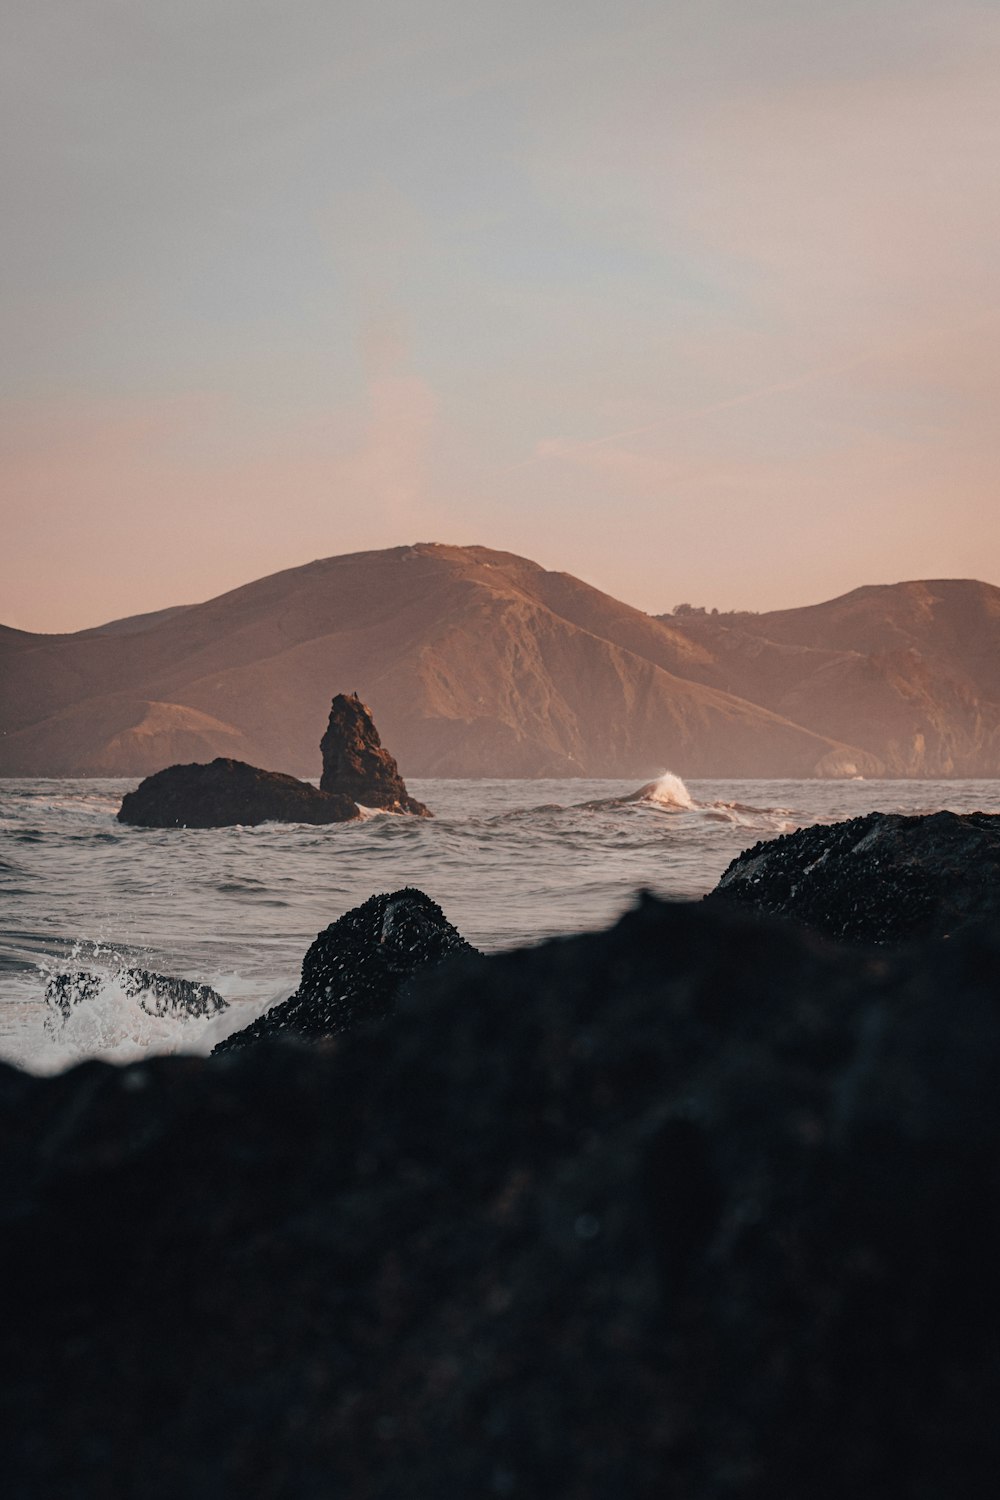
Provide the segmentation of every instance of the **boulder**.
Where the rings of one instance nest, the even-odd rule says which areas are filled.
[[[980,812],[962,815],[944,811],[922,816],[876,813],[837,823],[811,826],[758,844],[736,857],[706,900],[740,905],[758,913],[790,917],[834,939],[882,945],[923,936],[947,937],[973,919],[1000,919],[1000,815]]]
[[[320,932],[304,958],[299,989],[289,998],[258,1017],[249,1026],[217,1043],[216,1052],[232,1051],[265,1039],[300,1037],[314,1040],[338,1034],[359,1022],[382,1019],[391,1013],[401,986],[417,972],[430,968],[453,954],[476,953],[430,898],[418,890],[410,888],[374,896]]]
[[[4,1476],[7,1492],[27,1497],[338,1496],[342,1500],[426,1500],[430,1496],[511,1496],[521,1500],[844,1500],[988,1500],[1000,1465],[1000,1090],[1000,940],[982,927],[934,944],[871,955],[717,903],[671,906],[649,900],[610,930],[433,968],[406,987],[390,1025],[356,1027],[328,1047],[255,1046],[220,1058],[152,1058],[123,1069],[92,1062],[51,1079],[0,1068],[0,1158],[3,1162],[0,1357],[6,1370]]]
[[[254,825],[271,821],[322,824],[343,823],[359,816],[359,809],[346,795],[322,790],[286,774],[261,769],[237,760],[220,757],[207,764],[173,765],[144,779],[136,790],[125,795],[117,817],[119,822],[148,828],[211,828],[236,825]]]
[[[323,791],[348,797],[366,807],[425,817],[432,815],[424,805],[409,795],[394,759],[382,745],[370,708],[356,695],[338,694],[332,701],[329,723],[320,745],[323,758],[323,770],[320,786]]]

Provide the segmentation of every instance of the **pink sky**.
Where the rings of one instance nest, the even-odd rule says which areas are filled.
[[[596,3],[388,6],[246,3],[237,19],[226,0],[115,8],[97,0],[52,9],[15,1],[5,22],[5,199],[12,207],[5,264],[0,622],[26,629],[61,631],[208,596],[314,557],[423,540],[495,545],[576,574],[651,612],[690,602],[761,609],[818,601],[867,582],[972,575],[1000,584],[1000,314],[995,285],[1000,253],[1000,20],[994,5],[846,0],[842,6],[629,3],[612,13]]]

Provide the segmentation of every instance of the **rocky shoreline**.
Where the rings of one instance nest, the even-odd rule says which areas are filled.
[[[5,1148],[2,1347],[12,1386],[4,1470],[12,1494],[35,1496],[329,1496],[382,1500],[481,1495],[652,1500],[841,1500],[847,1493],[892,1500],[992,1495],[1000,1451],[998,1306],[1000,1250],[1000,893],[985,855],[1000,818],[934,818],[802,831],[742,855],[744,886],[729,872],[712,898],[689,906],[645,899],[612,928],[488,957],[474,953],[429,898],[413,890],[375,896],[322,933],[305,960],[300,988],[259,1031],[210,1058],[156,1058],[122,1069],[94,1062],[45,1080],[0,1067],[0,1122]],[[822,881],[883,924],[849,944],[816,930]],[[904,934],[884,930],[883,916],[917,871],[924,903]],[[759,912],[806,881],[812,905],[782,917]]]

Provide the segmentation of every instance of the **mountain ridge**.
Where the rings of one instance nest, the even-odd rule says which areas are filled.
[[[706,650],[727,683],[738,678],[753,699],[820,733],[835,734],[879,754],[889,775],[994,776],[1000,774],[1000,589],[978,580],[933,579],[863,586],[828,601],[795,609],[756,614],[748,612],[711,613],[687,609],[662,617]]]
[[[238,758],[301,775],[317,774],[315,744],[332,692],[358,692],[371,704],[405,775],[646,776],[668,768],[687,776],[790,777],[897,774],[936,774],[977,754],[986,764],[1000,747],[1000,710],[975,687],[993,684],[989,662],[958,672],[957,656],[977,654],[961,631],[932,650],[933,622],[920,637],[917,602],[904,649],[918,655],[872,669],[877,653],[803,645],[794,639],[796,610],[764,616],[648,615],[571,576],[510,553],[477,546],[417,543],[320,559],[258,579],[198,604],[170,607],[73,633],[46,636],[0,627],[0,775],[147,775],[178,759]],[[864,704],[880,691],[900,720],[898,700],[922,682],[920,703],[885,733],[868,733]],[[843,677],[844,713],[822,712],[811,680]],[[1000,624],[1000,590],[963,580],[987,592],[980,614]],[[927,724],[922,754],[900,745],[922,712]],[[839,637],[850,630],[850,609],[834,622]],[[790,639],[771,640],[757,621]],[[978,741],[966,720],[979,713]],[[870,587],[920,590],[924,584]],[[868,673],[868,699],[858,688]]]

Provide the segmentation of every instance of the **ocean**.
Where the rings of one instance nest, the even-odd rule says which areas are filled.
[[[142,830],[117,824],[117,807],[136,780],[0,780],[0,1057],[40,1074],[58,1071],[91,1056],[129,1062],[149,1053],[207,1052],[215,1042],[294,990],[304,952],[321,929],[375,892],[415,885],[432,897],[471,943],[490,951],[609,924],[646,888],[672,899],[696,899],[712,888],[729,862],[746,847],[806,824],[844,819],[868,812],[1000,811],[1000,781],[689,781],[666,774],[635,801],[636,780],[411,780],[408,789],[436,813],[429,821],[375,813],[356,823],[325,828],[273,824],[212,830]],[[227,1010],[205,1020],[163,1013],[123,983],[123,970],[130,967],[210,985],[230,1003]],[[46,1001],[46,988],[57,975],[83,970],[97,982],[66,1015]]]

